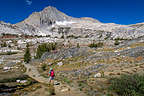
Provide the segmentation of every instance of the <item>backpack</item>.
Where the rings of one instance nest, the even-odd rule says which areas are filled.
[[[53,69],[50,74],[51,77],[54,77],[55,75]]]

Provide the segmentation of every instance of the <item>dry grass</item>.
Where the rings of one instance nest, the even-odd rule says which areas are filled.
[[[95,51],[98,52],[108,52],[106,51],[110,52],[114,52],[116,50],[113,48],[103,47],[105,48],[100,48]]]
[[[136,58],[136,61],[140,61],[144,59],[142,56],[140,56]]]
[[[88,62],[86,62],[82,61],[84,57],[80,56],[79,57],[69,58],[62,60],[51,60],[52,65],[50,66],[47,64],[49,63],[45,63],[49,61],[50,60],[46,60],[42,62],[44,63],[40,63],[39,66],[39,71],[42,72],[43,72],[41,69],[43,65],[46,65],[46,70],[44,71],[48,71],[50,67],[54,68],[55,71],[70,71],[76,69],[82,69],[91,65],[94,65],[92,63]],[[58,63],[61,62],[64,64],[61,66],[57,65],[57,63]]]
[[[144,43],[136,43],[129,46],[132,48],[140,47],[144,46]]]
[[[55,67],[56,69],[56,71],[69,71],[77,69],[82,69],[91,65],[94,65],[92,63],[84,62],[74,62],[70,64],[63,64],[65,65]]]
[[[34,85],[25,88],[21,90],[18,90],[12,95],[16,96],[20,96],[20,94],[28,93],[27,94],[27,96],[50,96],[55,93],[54,87],[51,85],[47,85],[39,83],[35,84],[32,84]]]
[[[115,64],[126,63],[133,63],[137,60],[135,58],[126,56],[127,57],[114,57],[107,59],[101,59],[96,61],[96,63],[100,63],[109,64],[113,64],[117,63]],[[137,57],[138,60],[143,59],[139,57],[138,59]]]

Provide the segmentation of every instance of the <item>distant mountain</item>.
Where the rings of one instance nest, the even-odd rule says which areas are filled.
[[[113,39],[117,38],[130,39],[137,38],[144,35],[144,24],[142,23],[131,25],[122,25],[111,23],[103,23],[95,19],[87,17],[77,18],[72,17],[65,14],[56,9],[55,7],[50,6],[45,8],[40,12],[35,12],[31,14],[28,18],[23,21],[16,24],[12,24],[1,22],[0,23],[0,35],[1,33],[18,34],[37,35],[41,35],[43,36],[50,35],[54,37],[61,37],[64,31],[69,37],[69,35],[73,35],[77,36],[90,38],[93,39],[102,39],[100,40],[109,39]]]
[[[135,28],[144,29],[144,23],[139,23],[130,25],[128,26]]]
[[[9,34],[19,34],[23,33],[19,30],[18,31],[18,26],[13,25],[9,23],[6,23],[2,21],[0,21],[0,34],[4,33]]]

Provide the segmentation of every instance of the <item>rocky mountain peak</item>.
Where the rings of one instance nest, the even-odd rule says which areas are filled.
[[[54,10],[57,10],[57,8],[52,6],[49,6],[45,8],[44,7],[43,11],[52,10],[50,11]]]
[[[41,26],[49,26],[53,24],[57,21],[69,21],[73,18],[69,16],[68,16],[65,14],[61,12],[54,7],[50,6],[47,7],[42,10],[43,11],[38,12],[34,12],[26,19],[22,22],[20,22],[20,25],[24,23],[29,24],[27,25],[38,26],[40,27]]]
[[[41,20],[47,21],[45,20],[58,21],[68,21],[72,19],[72,17],[68,16],[65,14],[56,9],[55,7],[50,6],[48,7],[47,7],[43,10],[40,12]]]

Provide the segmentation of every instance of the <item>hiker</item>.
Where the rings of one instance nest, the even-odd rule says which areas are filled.
[[[50,84],[51,82],[52,81],[54,80],[55,73],[54,75],[54,71],[51,67],[48,75],[49,77],[50,75],[49,80]]]

